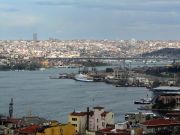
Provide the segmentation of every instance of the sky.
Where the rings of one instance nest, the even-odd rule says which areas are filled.
[[[133,38],[141,40],[176,40],[180,39],[180,0],[0,0],[0,40],[7,40],[32,39],[33,33],[37,33],[38,39],[43,40],[51,38],[55,38],[63,40],[82,39],[112,39],[110,40],[132,39]]]

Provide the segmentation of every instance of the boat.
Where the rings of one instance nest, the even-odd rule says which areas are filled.
[[[152,110],[151,106],[145,105],[146,106],[141,106],[138,108],[136,109],[141,110]]]
[[[43,71],[45,70],[45,68],[41,68],[38,70]]]
[[[79,73],[81,74],[76,74],[74,77],[74,78],[76,81],[89,82],[93,82],[94,81],[92,77],[91,77],[86,74],[85,74]]]
[[[134,104],[151,104],[152,99],[150,98],[146,99],[141,99],[137,101],[134,101]]]

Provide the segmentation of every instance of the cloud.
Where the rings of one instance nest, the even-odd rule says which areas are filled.
[[[79,1],[71,0],[65,0],[59,1],[53,0],[55,1],[50,1],[46,0],[48,1],[38,1],[34,4],[41,6],[49,6],[68,7],[72,7],[80,9],[84,9],[88,10],[93,9],[111,11],[133,11],[154,12],[159,12],[176,11],[180,11],[180,1],[176,0],[170,0],[172,1],[166,0],[125,0],[110,0],[112,1],[107,0],[103,0],[103,3],[102,0],[77,0]]]
[[[68,1],[70,2],[66,1],[60,1],[62,2],[56,1],[57,2],[53,1],[37,1],[36,4],[42,6],[70,6],[77,5],[80,3],[78,2],[70,1],[72,2]]]
[[[7,27],[24,27],[36,25],[39,21],[41,19],[37,17],[32,15],[29,15],[21,13],[18,14],[14,13],[0,13],[0,19],[1,17],[0,24],[2,28],[2,26]]]
[[[11,5],[5,4],[0,4],[0,11],[3,12],[16,12],[20,10]]]

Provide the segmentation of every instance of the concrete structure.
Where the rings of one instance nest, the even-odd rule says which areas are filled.
[[[122,130],[130,128],[129,127],[129,122],[127,121],[123,122],[121,122],[120,124],[120,122],[115,124],[115,129],[119,129]]]

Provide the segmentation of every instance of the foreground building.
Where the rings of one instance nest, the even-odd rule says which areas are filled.
[[[114,113],[112,112],[106,111],[105,112],[104,107],[95,107],[91,110],[90,111],[88,107],[86,112],[75,112],[75,111],[69,114],[68,118],[68,122],[69,122],[76,127],[76,132],[81,133],[81,134],[86,132],[88,134],[94,134],[96,130],[97,131],[103,129],[109,126],[110,125],[114,124]]]
[[[179,135],[180,131],[180,122],[172,119],[164,119],[160,118],[162,119],[154,119],[146,121],[141,124],[141,126],[143,129],[143,134],[146,135],[152,134],[153,135]]]
[[[40,128],[36,134],[37,135],[75,135],[76,133],[75,128],[72,124],[68,123],[69,124],[58,124],[53,126]]]

